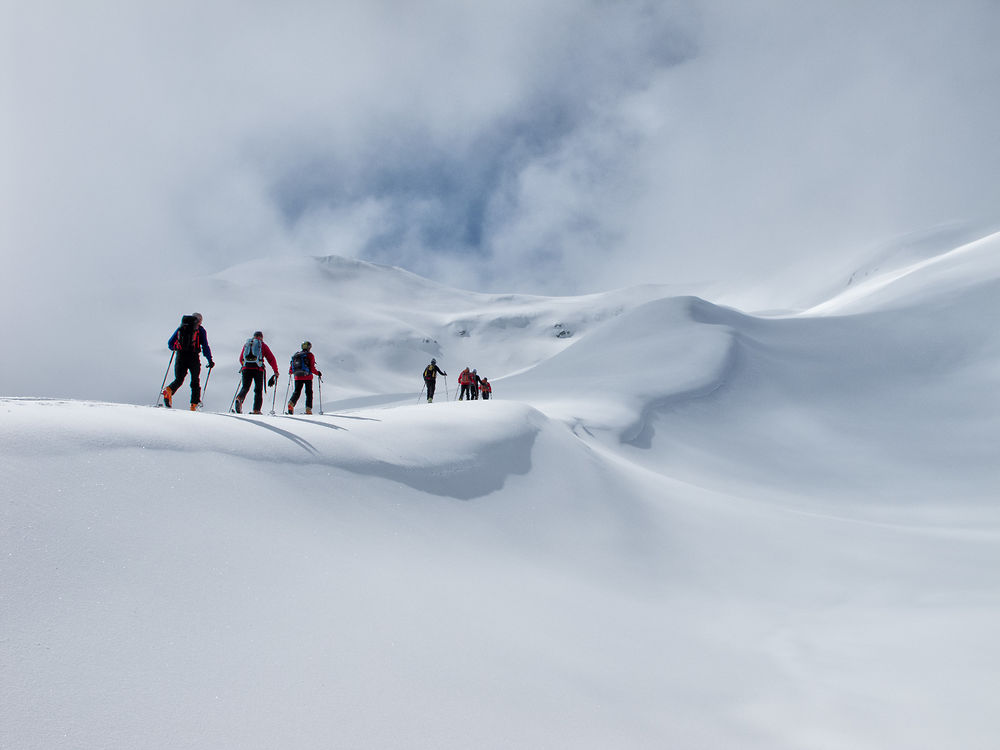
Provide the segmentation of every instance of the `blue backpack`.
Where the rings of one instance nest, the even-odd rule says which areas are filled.
[[[303,375],[310,374],[311,372],[308,359],[308,352],[301,350],[293,355],[290,362],[293,373],[293,375]]]
[[[258,339],[254,337],[247,340],[243,350],[243,366],[259,368],[263,369],[262,342]]]

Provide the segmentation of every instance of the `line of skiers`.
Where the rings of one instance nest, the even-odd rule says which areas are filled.
[[[481,398],[488,401],[492,393],[492,387],[489,383],[487,378],[479,376],[476,369],[471,369],[467,367],[458,375],[458,382],[460,386],[460,390],[458,398],[459,401],[466,399],[471,400],[477,400]]]
[[[174,367],[175,379],[168,385],[163,386],[160,394],[166,407],[171,408],[174,397],[189,374],[191,391],[190,409],[195,412],[201,402],[202,390],[200,380],[202,354],[208,361],[209,378],[215,365],[201,313],[182,316],[181,324],[169,338],[167,344]],[[266,366],[270,366],[273,372],[267,383],[267,387],[275,387],[278,379],[278,366],[272,350],[264,341],[263,332],[258,330],[245,343],[239,355],[241,382],[234,396],[232,410],[242,414],[243,404],[252,386],[254,390],[252,414],[261,414]],[[295,387],[287,404],[287,413],[292,415],[303,390],[305,393],[305,414],[312,414],[313,398],[312,377],[317,376],[322,384],[322,373],[317,368],[311,342],[303,341],[299,350],[291,357],[288,374],[294,378]],[[489,400],[492,394],[492,386],[486,377],[480,377],[476,369],[466,367],[458,376],[459,389],[458,400]],[[448,377],[433,358],[423,373],[428,402],[432,402],[435,394],[437,374]],[[169,362],[164,378],[164,385],[171,369]]]
[[[174,367],[175,379],[161,391],[165,407],[171,408],[173,397],[189,374],[191,391],[190,410],[197,410],[202,394],[200,379],[201,364],[200,354],[207,358],[209,373],[215,365],[208,342],[207,333],[202,325],[203,317],[200,313],[182,316],[181,324],[169,338],[167,344]],[[264,341],[262,331],[256,331],[245,343],[239,356],[241,384],[234,398],[232,409],[241,414],[244,401],[251,387],[255,388],[252,414],[260,414],[263,401],[264,381],[268,364],[274,372],[266,384],[274,388],[278,378],[278,366],[272,351]],[[304,340],[299,351],[291,357],[288,374],[294,378],[295,388],[287,404],[287,413],[292,414],[303,390],[305,391],[305,414],[312,414],[313,398],[312,380],[314,375],[322,379],[322,374],[316,367],[311,342]],[[168,362],[167,374],[171,370]]]
[[[479,399],[488,400],[492,393],[492,386],[486,377],[480,377],[475,369],[466,368],[458,375],[458,382],[460,386],[458,400],[475,400]],[[436,359],[432,358],[430,363],[423,372],[424,380],[428,403],[432,402],[436,389],[436,378],[438,374],[447,377],[447,373],[440,369],[437,364]]]

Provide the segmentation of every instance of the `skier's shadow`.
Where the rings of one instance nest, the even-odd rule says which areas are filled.
[[[282,415],[283,418],[323,427],[335,430],[346,431],[346,429],[337,425],[323,422],[313,419],[309,419],[286,415]]]
[[[284,437],[313,455],[318,456],[319,452],[311,443],[295,434],[253,419],[246,419],[229,414],[223,414],[222,416],[229,417],[241,422],[249,423],[276,433]]]

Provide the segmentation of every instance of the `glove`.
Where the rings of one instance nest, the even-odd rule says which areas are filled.
[[[275,372],[270,378],[267,383],[269,387],[273,387],[275,385],[277,377],[277,375]]]
[[[210,360],[208,364],[208,369],[210,369],[214,368],[215,364],[216,363],[212,360]]]
[[[316,372],[316,373],[318,377],[322,378],[322,373],[319,371]]]

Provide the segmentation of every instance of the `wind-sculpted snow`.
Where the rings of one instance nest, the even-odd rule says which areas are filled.
[[[625,442],[649,443],[649,413],[673,401],[683,401],[710,393],[724,383],[733,365],[734,348],[731,332],[726,325],[705,324],[694,317],[695,310],[712,305],[696,298],[665,298],[647,303],[617,317],[577,340],[570,347],[526,372],[501,381],[496,385],[505,396],[533,403],[548,415],[589,431],[610,431]]]
[[[393,270],[335,258],[287,264],[256,262],[205,282],[219,309],[204,309],[218,359],[203,413],[92,401],[0,398],[0,747],[54,750],[273,748],[656,748],[993,750],[1000,727],[994,708],[1000,621],[1000,398],[1000,306],[995,238],[894,268],[808,314],[755,315],[655,286],[569,299],[459,293]],[[263,328],[277,350],[310,337],[324,372],[323,415],[239,416],[223,413],[235,387],[236,330]],[[495,400],[455,403],[455,377],[468,364],[495,382]],[[433,404],[423,403],[419,373],[431,355],[449,372]],[[164,363],[123,374],[156,390]],[[246,299],[265,300],[260,321],[247,319]]]
[[[788,492],[800,504],[819,498],[916,504],[949,497],[959,502],[994,503],[1000,479],[1000,402],[996,397],[1000,334],[995,322],[1000,311],[997,277],[950,265],[953,259],[944,259],[946,282],[938,295],[911,277],[906,306],[894,287],[881,306],[868,299],[865,312],[839,316],[760,318],[708,305],[696,306],[694,318],[702,323],[727,328],[732,338],[731,366],[719,388],[702,398],[661,402],[650,410],[657,435],[652,456],[635,456],[675,476],[697,477],[699,482],[720,487],[751,481],[776,492]],[[970,248],[970,252],[991,252],[986,258],[992,263],[998,247]],[[964,281],[959,292],[950,284],[958,277]]]
[[[4,416],[3,445],[11,456],[67,455],[137,448],[146,451],[228,455],[254,462],[327,466],[398,482],[431,494],[466,499],[480,497],[500,489],[510,474],[523,474],[530,470],[532,445],[545,419],[532,409],[517,403],[485,403],[476,415],[476,430],[468,431],[469,414],[461,412],[462,404],[443,404],[432,410],[416,406],[355,414],[260,416],[204,413],[109,404],[25,399],[2,399],[0,403]],[[166,461],[184,460],[169,456]]]
[[[829,300],[814,307],[807,312],[812,315],[847,314],[879,309],[911,307],[963,292],[981,284],[1000,285],[1000,232],[960,246],[951,250],[871,276]]]

